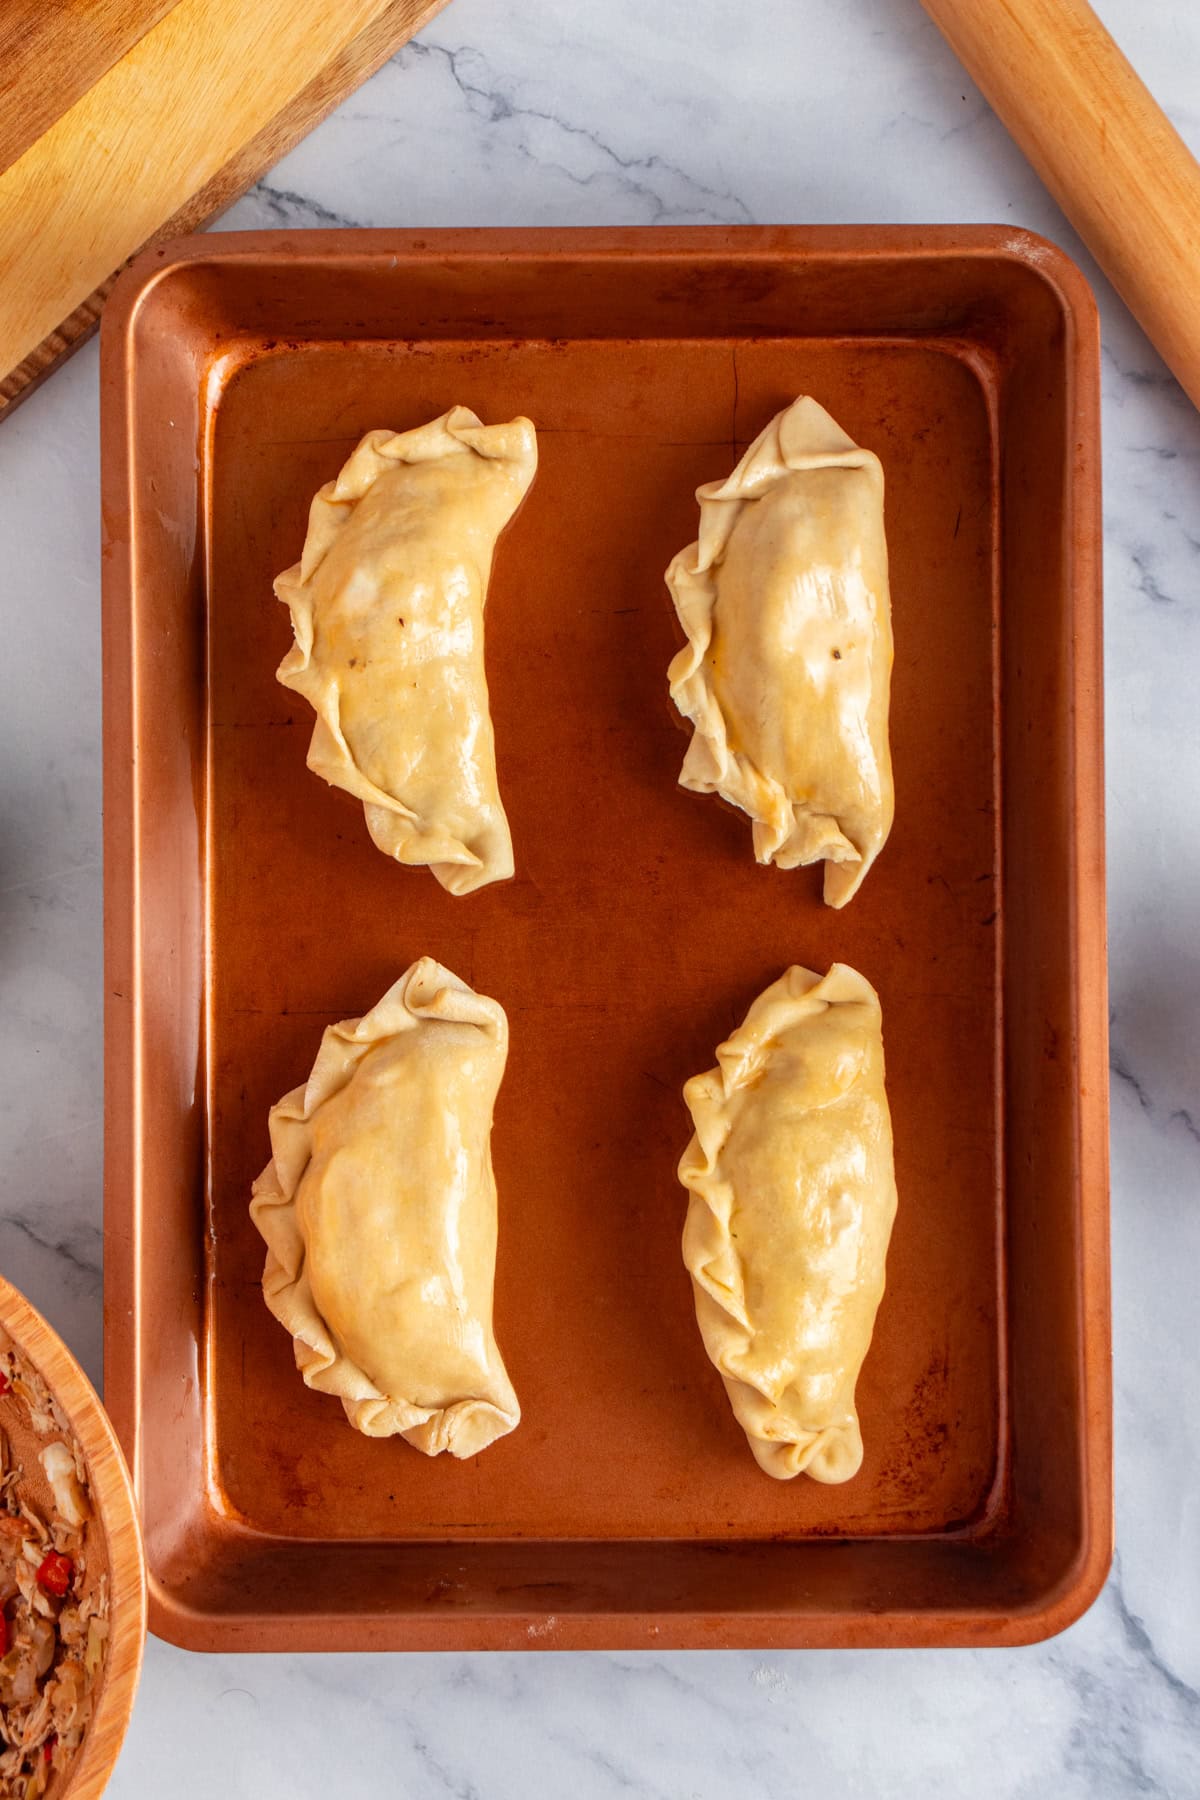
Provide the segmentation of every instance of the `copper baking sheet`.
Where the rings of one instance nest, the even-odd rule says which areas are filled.
[[[1011,230],[758,230],[255,234],[185,241],[134,265],[104,324],[107,1051],[106,1391],[144,1506],[155,1630],[201,1648],[693,1646],[1019,1642],[1060,1630],[1098,1591],[1111,1550],[1096,310],[1084,280],[1056,249]],[[246,1215],[249,1184],[267,1158],[266,1109],[308,1069],[323,1026],[362,1011],[420,953],[433,954],[507,1007],[513,1044],[493,1137],[501,1204],[497,1329],[525,1414],[517,1432],[465,1466],[353,1434],[335,1403],[304,1388],[258,1290],[263,1248]],[[690,1130],[679,1089],[786,964],[859,967],[881,992],[901,1201],[877,1331],[859,1390],[867,1460],[850,1485],[774,1484],[756,1469],[702,1350],[678,1245],[685,1203],[674,1168]],[[897,826],[860,896],[841,914],[821,905],[819,872],[757,869],[744,819],[675,785],[684,744],[664,689],[677,632],[661,571],[695,530],[694,487],[724,472],[775,410],[810,391],[885,465],[897,652],[893,701]],[[498,555],[488,606],[488,661],[501,781],[516,844],[517,879],[458,901],[372,849],[358,807],[305,770],[310,713],[273,679],[290,633],[270,580],[299,553],[309,499],[368,427],[416,425],[461,401],[490,421],[526,411],[539,425],[541,472]]]

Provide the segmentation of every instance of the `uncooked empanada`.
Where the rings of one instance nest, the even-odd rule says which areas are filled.
[[[848,966],[835,963],[824,978],[795,965],[754,1002],[742,1026],[717,1050],[719,1068],[690,1080],[683,1090],[696,1130],[679,1166],[680,1181],[691,1191],[682,1245],[704,1343],[760,1467],[780,1480],[805,1472],[822,1482],[842,1482],[857,1472],[864,1454],[854,1394],[884,1288],[886,1254],[896,1206],[891,1125],[885,1090],[880,1005],[869,983]]]
[[[531,486],[537,463],[536,433],[528,418],[488,427],[461,405],[421,428],[398,434],[378,429],[365,435],[336,479],[320,489],[313,501],[301,561],[275,579],[275,593],[290,609],[296,642],[277,670],[280,682],[304,695],[317,714],[306,761],[313,771],[362,800],[370,836],[379,848],[403,864],[428,865],[446,889],[459,895],[513,874],[511,834],[499,795],[484,657],[484,608],[495,543]]]
[[[254,1185],[251,1214],[268,1247],[262,1286],[269,1309],[293,1335],[296,1363],[309,1387],[339,1396],[352,1426],[371,1437],[399,1434],[428,1455],[471,1456],[517,1426],[520,1409],[494,1337],[492,1320],[498,1201],[489,1148],[493,1108],[507,1057],[507,1017],[498,1002],[477,994],[431,958],[415,962],[366,1016],[327,1028],[307,1084],[286,1095],[269,1114],[273,1159]]]
[[[669,666],[670,697],[695,730],[679,776],[681,786],[703,793],[716,792],[751,816],[755,859],[787,868],[825,860],[825,902],[839,908],[853,896],[888,836],[895,807],[887,723],[893,651],[881,466],[876,455],[857,446],[816,401],[802,396],[770,422],[726,480],[699,487],[700,538],[674,558],[665,576],[688,641]]]

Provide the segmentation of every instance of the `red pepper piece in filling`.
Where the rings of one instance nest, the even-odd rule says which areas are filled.
[[[73,1564],[71,1558],[57,1551],[49,1551],[37,1570],[36,1577],[38,1584],[46,1593],[61,1598],[67,1593],[73,1574]]]
[[[0,1370],[0,1396],[9,1392],[11,1384],[7,1374]]]

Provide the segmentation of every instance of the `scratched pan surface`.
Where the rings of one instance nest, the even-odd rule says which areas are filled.
[[[107,1393],[141,1483],[157,1631],[196,1647],[981,1642],[1044,1636],[1078,1614],[1104,1576],[1110,1535],[1095,317],[1084,282],[1059,252],[1011,231],[748,231],[303,235],[197,240],[137,265],[110,313],[105,337],[108,986]],[[419,954],[432,954],[507,1008],[512,1046],[493,1139],[501,1212],[496,1329],[524,1411],[519,1430],[464,1466],[354,1434],[334,1401],[305,1389],[258,1288],[264,1249],[247,1216],[248,1185],[268,1157],[267,1108],[307,1073],[325,1025],[363,1012]],[[666,698],[665,669],[679,639],[661,571],[696,529],[695,486],[727,471],[765,422],[799,392],[813,393],[884,464],[897,655],[892,696],[897,825],[861,894],[840,914],[820,903],[820,872],[756,868],[744,818],[676,786],[685,740]],[[679,1091],[784,966],[859,967],[881,993],[900,1198],[885,1297],[858,1393],[867,1455],[851,1484],[773,1483],[757,1470],[701,1346],[678,1244],[685,1203],[674,1169],[690,1129]],[[525,411],[539,426],[539,477],[497,554],[486,614],[488,669],[501,784],[516,843],[516,880],[459,900],[371,847],[359,806],[305,770],[311,712],[273,678],[291,635],[271,578],[299,555],[310,497],[372,426],[413,427],[459,402],[493,422]]]

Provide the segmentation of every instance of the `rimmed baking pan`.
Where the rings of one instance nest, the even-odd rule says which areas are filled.
[[[1060,251],[1011,229],[744,229],[270,233],[190,239],[136,262],[107,308],[103,338],[106,961],[106,1393],[143,1505],[155,1631],[198,1648],[1013,1644],[1060,1630],[1099,1590],[1111,1545],[1097,318],[1085,281]],[[246,1213],[250,1183],[267,1159],[267,1107],[308,1070],[323,1026],[365,1010],[420,953],[430,953],[507,1007],[513,1042],[493,1139],[501,1202],[497,1330],[525,1411],[520,1429],[466,1465],[355,1435],[335,1402],[305,1389],[258,1289],[264,1251]],[[772,1482],[756,1469],[701,1346],[678,1244],[686,1199],[674,1171],[690,1130],[679,1089],[783,967],[840,959],[867,973],[882,998],[900,1199],[885,1296],[859,1392],[867,1459],[846,1486]],[[679,640],[662,570],[695,530],[695,486],[725,472],[770,416],[801,391],[812,393],[884,466],[897,652],[893,693],[896,829],[860,894],[842,913],[821,905],[819,872],[756,868],[745,820],[675,784],[685,743],[667,702],[665,668]],[[291,637],[270,581],[299,554],[310,497],[367,428],[419,424],[455,403],[538,423],[541,472],[497,559],[488,606],[488,663],[501,783],[516,841],[517,879],[459,900],[371,847],[358,806],[305,770],[311,714],[273,675]]]

